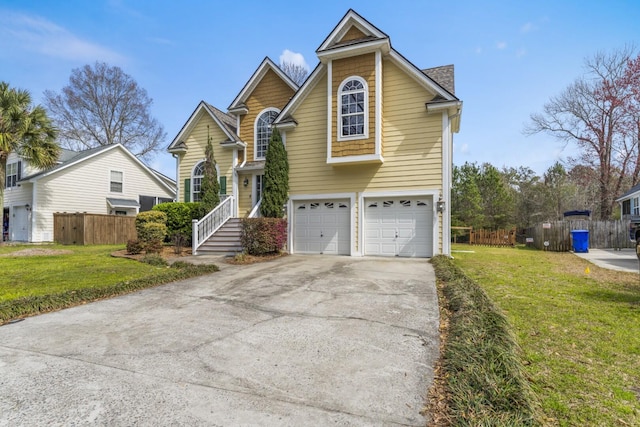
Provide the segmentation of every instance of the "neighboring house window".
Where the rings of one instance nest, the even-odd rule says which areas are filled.
[[[629,215],[631,214],[630,201],[631,200],[624,200],[622,204],[622,215]]]
[[[123,172],[119,171],[111,171],[110,174],[110,192],[118,193],[122,193],[123,191]]]
[[[350,77],[341,84],[338,96],[339,103],[338,110],[338,120],[339,132],[338,139],[349,139],[366,137],[367,133],[367,87],[366,83],[363,79],[356,77]]]
[[[639,199],[640,198],[636,197],[632,199],[632,215],[640,215],[640,210]]]
[[[194,168],[192,173],[191,190],[191,202],[198,202],[201,200],[200,196],[203,174],[204,176],[204,166],[205,162],[201,160]]]
[[[268,109],[260,113],[256,121],[255,128],[255,158],[256,160],[265,158],[272,131],[272,124],[280,112],[276,109]]]
[[[8,164],[7,164],[6,168],[5,183],[5,188],[11,188],[17,186],[17,181],[21,179],[21,162],[20,161]]]

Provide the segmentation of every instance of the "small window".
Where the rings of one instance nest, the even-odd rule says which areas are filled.
[[[310,203],[310,209],[318,209],[320,205],[319,203]]]
[[[630,215],[631,211],[630,206],[630,200],[624,200],[622,204],[622,214],[625,215]]]
[[[632,199],[632,214],[635,215],[640,215],[640,210],[639,199],[640,198],[636,197]]]
[[[411,201],[409,200],[400,200],[399,202],[401,206],[406,207],[411,207]]]
[[[17,162],[14,162],[6,165],[5,183],[5,187],[8,188],[16,187],[18,182],[21,178],[21,161]]]
[[[418,205],[416,206],[428,206],[426,202],[418,200],[416,204]]]
[[[120,210],[116,210],[115,213],[115,215],[124,216],[126,216],[128,212]]]
[[[119,171],[111,171],[110,174],[110,191],[116,193],[122,193],[123,191],[123,172]]]
[[[329,209],[333,209],[334,207],[334,203],[332,202],[326,202],[324,203],[325,207],[325,208]]]
[[[383,207],[392,207],[394,205],[394,201],[383,201]]]
[[[348,205],[345,203],[339,203],[338,205],[339,209],[346,208],[348,208]]]
[[[352,77],[343,82],[339,90],[339,94],[338,98],[339,102],[338,113],[339,139],[346,139],[366,137],[367,125],[367,90],[365,81],[358,77]]]

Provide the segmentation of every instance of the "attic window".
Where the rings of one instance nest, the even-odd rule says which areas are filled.
[[[338,136],[338,140],[347,139],[362,138],[367,136],[368,119],[367,114],[368,103],[367,86],[366,82],[360,77],[348,77],[340,86],[338,97],[339,102],[338,111],[338,121],[339,127]]]

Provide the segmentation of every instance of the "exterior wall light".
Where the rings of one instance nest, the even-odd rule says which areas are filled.
[[[437,201],[436,206],[437,212],[442,213],[445,211],[445,201],[440,197],[441,198]]]
[[[244,187],[247,187],[249,182],[248,178],[245,177],[244,181],[243,182]]]

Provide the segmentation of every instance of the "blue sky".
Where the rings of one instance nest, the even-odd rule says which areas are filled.
[[[582,75],[584,59],[600,51],[607,52],[632,44],[640,48],[640,3],[635,0],[588,1],[408,1],[265,1],[219,2],[215,1],[41,0],[0,0],[0,78],[12,86],[29,90],[37,103],[46,89],[58,92],[67,84],[72,69],[99,61],[122,67],[154,98],[152,113],[163,125],[168,135],[163,148],[171,142],[201,99],[225,110],[266,55],[278,63],[285,50],[301,55],[312,70],[318,62],[314,52],[350,7],[390,36],[393,47],[421,69],[454,63],[456,74],[456,94],[464,103],[460,133],[454,136],[454,163],[489,162],[496,166],[528,166],[541,175],[553,163],[575,152],[547,135],[524,136],[522,131],[531,113],[540,111],[544,103]],[[174,178],[175,162],[164,150],[150,165]]]

